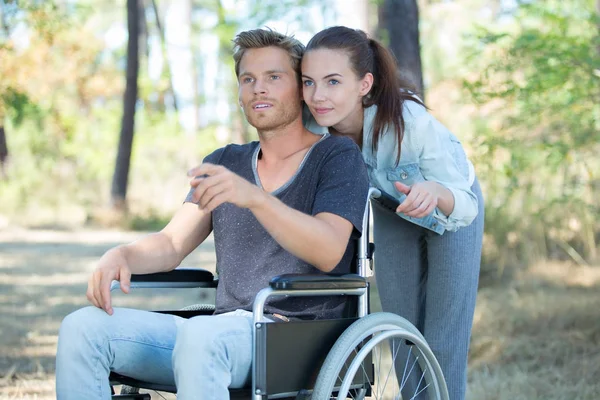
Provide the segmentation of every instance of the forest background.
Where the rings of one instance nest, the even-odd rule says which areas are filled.
[[[461,139],[481,181],[486,201],[486,221],[480,291],[471,353],[470,396],[477,399],[596,398],[600,395],[600,281],[598,245],[600,238],[600,47],[600,0],[282,0],[276,1],[238,0],[101,0],[0,1],[0,307],[3,314],[0,335],[7,338],[0,347],[0,395],[9,398],[37,398],[51,392],[56,329],[63,315],[84,303],[85,280],[68,275],[89,273],[94,261],[108,246],[162,227],[187,193],[186,171],[214,149],[230,142],[241,143],[256,139],[256,132],[246,123],[236,103],[237,90],[231,55],[231,39],[241,30],[264,26],[295,35],[304,43],[325,26],[341,24],[364,29],[390,47],[400,62],[401,70],[419,86],[432,113]],[[57,289],[65,281],[70,288],[44,307],[48,284]],[[198,265],[212,261],[205,253],[198,253]],[[82,301],[64,300],[79,295]],[[83,258],[85,267],[74,265]]]

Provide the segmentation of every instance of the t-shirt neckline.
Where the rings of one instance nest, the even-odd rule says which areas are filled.
[[[312,145],[303,158],[303,159],[298,168],[292,177],[285,183],[281,186],[269,194],[276,195],[280,193],[289,187],[294,181],[301,171],[308,158],[315,147],[325,139],[331,135],[327,132],[321,135],[323,136],[319,140]],[[259,187],[264,190],[264,188],[261,183],[257,168],[258,158],[261,149],[259,141],[252,157],[252,167],[255,183]]]

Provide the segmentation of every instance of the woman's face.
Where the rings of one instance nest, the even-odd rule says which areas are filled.
[[[357,116],[360,112],[360,121],[362,121],[362,99],[371,89],[373,77],[369,72],[361,80],[352,69],[348,55],[344,51],[327,49],[309,50],[302,59],[302,73],[303,97],[318,124],[322,126],[332,127],[341,132],[357,128],[348,126],[351,121],[357,121]]]

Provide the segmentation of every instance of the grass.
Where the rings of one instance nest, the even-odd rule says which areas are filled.
[[[474,322],[470,356],[468,400],[515,400],[600,399],[600,266],[577,266],[569,264],[546,262],[516,273],[510,280],[480,289]],[[0,230],[0,356],[0,399],[33,399],[42,400],[55,398],[53,360],[59,323],[67,313],[85,304],[85,286],[89,272],[102,252],[116,244],[133,240],[144,233],[109,231],[56,231],[16,230],[12,232]],[[134,295],[119,298],[129,306],[144,305],[151,308],[183,300],[173,293],[155,293],[152,298]],[[185,265],[211,268],[215,260],[211,242],[191,254]],[[377,290],[373,290],[373,312],[378,308]],[[183,302],[196,300],[197,294],[189,293]]]
[[[470,354],[469,399],[509,400],[524,399],[600,399],[600,267],[576,266],[554,263],[541,263],[520,274],[508,285],[486,288],[479,293]]]

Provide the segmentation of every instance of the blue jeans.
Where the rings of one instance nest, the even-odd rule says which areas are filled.
[[[177,386],[178,399],[229,399],[228,387],[237,388],[245,386],[251,380],[252,350],[252,314],[242,310],[217,316],[202,316],[186,319],[170,315],[116,307],[112,316],[95,307],[87,307],[74,312],[65,318],[60,328],[56,364],[56,383],[57,399],[62,400],[110,399],[111,393],[108,377],[111,371],[140,380]]]

